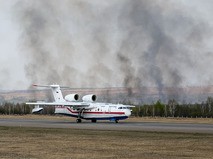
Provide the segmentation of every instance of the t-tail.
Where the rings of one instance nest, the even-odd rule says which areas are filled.
[[[40,87],[44,87],[51,88],[55,102],[65,102],[65,101],[62,94],[61,89],[59,85],[54,85],[56,84],[52,85],[39,85],[35,84],[32,86]]]

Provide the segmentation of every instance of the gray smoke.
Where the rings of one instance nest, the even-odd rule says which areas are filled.
[[[9,74],[7,69],[0,69],[0,73],[1,75],[0,80],[1,78],[0,87],[0,91],[1,89],[5,84],[5,82],[6,84],[9,78],[10,80],[10,74]]]
[[[166,2],[169,7],[169,1],[162,3],[158,1],[146,1],[136,0],[134,1],[127,1],[124,7],[128,10],[122,10],[119,19],[119,27],[127,33],[125,37],[122,40],[122,44],[120,48],[124,55],[123,59],[131,57],[131,63],[127,60],[122,63],[121,61],[122,68],[128,67],[130,69],[122,69],[125,73],[124,86],[128,87],[131,80],[133,84],[132,87],[137,86],[141,86],[141,84],[151,81],[157,86],[160,99],[164,99],[165,97],[162,89],[166,86],[179,87],[184,79],[184,70],[179,69],[183,67],[186,68],[192,68],[199,63],[194,63],[191,50],[190,51],[191,46],[197,49],[196,43],[203,47],[203,41],[206,36],[208,31],[212,34],[208,25],[200,21],[197,25],[197,21],[185,15],[179,10],[172,12],[168,15],[164,13],[168,9],[164,7]],[[187,40],[179,41],[178,34],[185,36]],[[133,67],[132,66],[133,61],[135,63]],[[176,93],[174,97],[178,98]],[[187,28],[189,32],[186,32]],[[177,33],[176,29],[179,30]]]
[[[198,58],[197,60],[194,55],[200,57],[204,60],[208,61],[207,53],[205,49],[205,42],[212,33],[211,28],[206,22],[200,19],[194,19],[179,2],[144,0],[134,0],[98,1],[86,1],[82,0],[78,1],[40,0],[35,1],[31,0],[21,1],[16,4],[15,14],[22,29],[21,40],[22,50],[22,54],[28,62],[25,67],[26,75],[32,83],[57,83],[77,87],[97,87],[122,86],[127,88],[129,97],[134,96],[133,89],[148,86],[157,86],[160,99],[165,97],[163,89],[168,86],[176,87],[193,83],[189,79],[196,77],[203,71],[209,72]],[[145,90],[140,89],[142,94]]]

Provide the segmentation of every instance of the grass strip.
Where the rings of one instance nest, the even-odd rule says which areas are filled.
[[[52,158],[104,158],[166,158],[191,158],[195,159],[204,158],[212,158],[213,154],[213,134],[185,133],[151,132],[129,131],[111,131],[67,129],[41,128],[17,127],[0,127],[0,158],[43,158],[47,159]]]

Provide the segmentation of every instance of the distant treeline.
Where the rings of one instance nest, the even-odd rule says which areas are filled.
[[[160,100],[152,104],[147,105],[143,105],[135,107],[132,112],[133,116],[141,116],[139,117],[146,116],[151,116],[156,117],[154,116],[165,117],[194,117],[192,118],[201,117],[213,117],[213,99],[212,97],[208,97],[206,101],[199,104],[198,103],[192,104],[188,103],[184,103],[180,104],[174,100],[169,100],[167,104],[162,103]]]
[[[9,115],[20,115],[31,114],[32,112],[33,107],[34,109],[34,106],[28,105],[27,105],[24,103],[19,104],[19,103],[16,104],[7,102],[0,105],[0,114]],[[47,106],[43,106],[44,110],[41,112],[39,113],[44,114],[50,114],[50,115],[54,114],[54,107]]]
[[[213,117],[213,99],[212,97],[208,97],[206,101],[198,104],[199,103],[192,104],[188,103],[184,103],[180,104],[173,99],[174,100],[169,100],[167,104],[162,103],[159,99],[158,101],[148,105],[147,104],[141,105],[136,106],[132,111],[132,115],[142,117],[142,116],[146,116],[173,117],[194,117],[192,118],[199,117]],[[24,103],[19,104],[18,102],[17,104],[11,103],[4,103],[0,105],[0,114],[11,115],[16,114],[18,115],[31,114],[34,107],[34,106],[24,104]],[[43,106],[44,110],[39,113],[44,114],[54,115],[54,109],[56,108],[49,106]]]

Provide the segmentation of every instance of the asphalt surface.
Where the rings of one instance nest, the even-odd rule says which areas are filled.
[[[82,123],[77,123],[73,121],[65,121],[58,119],[50,119],[52,120],[46,119],[24,119],[4,118],[0,118],[0,126],[9,126],[22,127],[26,127],[57,128],[66,128],[75,129],[106,130],[115,130],[136,131],[146,131],[167,132],[176,132],[197,133],[213,133],[213,124],[209,124],[187,123],[181,123],[151,122],[137,122],[119,121],[119,123],[118,123],[102,121],[97,121],[97,123],[92,123],[89,121],[82,120]]]

